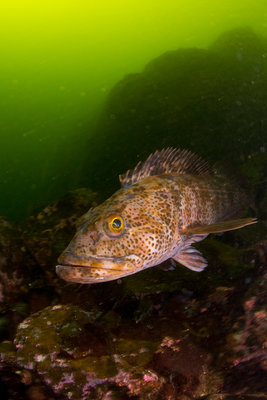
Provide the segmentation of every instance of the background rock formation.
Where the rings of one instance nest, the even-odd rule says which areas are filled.
[[[229,161],[237,167],[245,163],[245,169],[250,169],[254,157],[265,158],[267,136],[267,40],[259,37],[249,29],[244,28],[228,32],[218,38],[209,49],[180,49],[168,52],[151,61],[140,74],[128,75],[114,87],[109,96],[101,116],[94,136],[89,143],[88,162],[84,167],[88,172],[89,186],[106,193],[114,192],[114,186],[118,185],[117,176],[135,165],[139,159],[143,159],[156,149],[171,146],[189,149],[204,157],[210,163],[220,160]],[[264,174],[261,168],[257,164],[258,175]]]

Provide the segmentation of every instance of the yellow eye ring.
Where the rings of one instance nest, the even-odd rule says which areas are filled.
[[[119,215],[113,215],[109,217],[108,222],[108,227],[109,231],[113,234],[119,234],[123,232],[124,228],[124,222],[121,216]]]

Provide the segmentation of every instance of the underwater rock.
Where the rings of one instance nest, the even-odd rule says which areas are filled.
[[[36,384],[39,380],[53,391],[55,395],[61,395],[69,399],[103,399],[107,391],[112,399],[159,399],[163,398],[176,399],[179,394],[179,399],[189,399],[191,394],[205,393],[211,384],[218,389],[221,379],[219,375],[209,370],[212,356],[188,339],[186,332],[178,328],[179,321],[175,320],[171,328],[167,328],[165,319],[159,322],[160,327],[165,327],[165,332],[161,334],[157,333],[153,338],[151,334],[156,327],[137,327],[134,333],[132,324],[122,324],[119,330],[111,323],[105,325],[106,319],[99,319],[99,316],[71,305],[60,305],[48,307],[42,311],[29,317],[19,325],[15,341],[17,350],[16,362],[25,382],[25,374],[31,374],[31,383]]]
[[[266,305],[266,246],[261,242],[255,246],[253,256],[254,262],[241,280],[238,275],[225,281],[226,286],[221,285],[201,291],[191,291],[186,284],[183,289],[168,291],[166,286],[163,291],[149,291],[145,294],[124,290],[122,285],[111,283],[86,287],[88,298],[100,291],[102,295],[102,304],[98,304],[100,296],[96,295],[95,304],[73,295],[73,301],[80,301],[80,305],[52,305],[25,319],[18,327],[14,343],[5,341],[0,345],[1,375],[9,396],[12,390],[18,394],[13,397],[19,399],[19,393],[50,393],[49,397],[59,396],[63,399],[80,399],[159,400],[167,398],[171,400],[189,400],[193,398],[211,398],[212,394],[222,393],[221,398],[226,399],[239,394],[264,393],[266,382],[266,328],[267,324]],[[116,298],[110,289],[114,286],[121,289]],[[228,255],[223,262],[233,263],[234,258]],[[208,276],[204,281],[212,282]]]
[[[224,387],[226,392],[231,388],[232,391],[243,393],[267,393],[267,301],[267,272],[253,283],[246,296],[243,304],[244,312],[234,323],[232,332],[227,336],[228,348],[227,355],[228,359],[232,364],[228,374],[226,375]]]
[[[55,272],[55,266],[58,255],[62,252],[74,234],[76,229],[76,224],[80,216],[86,212],[91,207],[97,206],[97,194],[87,188],[80,188],[67,193],[64,197],[43,209],[38,215],[29,217],[27,220],[20,223],[20,230],[26,246],[33,257],[43,270],[46,276],[46,280],[53,284],[56,277]]]
[[[15,327],[27,314],[27,298],[29,291],[30,284],[34,279],[34,275],[38,270],[38,266],[28,251],[18,229],[12,225],[6,218],[0,216],[0,339],[3,339],[14,333]]]
[[[117,176],[136,164],[136,157],[144,159],[154,150],[170,146],[190,149],[211,162],[226,160],[238,167],[249,164],[249,170],[259,157],[264,155],[266,164],[267,94],[267,40],[257,35],[248,28],[239,28],[221,35],[208,49],[186,48],[166,52],[150,62],[141,73],[128,75],[111,90],[100,118],[95,133],[89,140],[87,164],[84,169],[94,171],[87,183],[97,190],[106,194],[113,192],[117,184]],[[258,174],[264,176],[262,169],[264,165],[263,161],[255,168]]]
[[[75,398],[80,399],[85,398],[90,392],[90,386],[93,388],[97,383],[97,379],[101,383],[108,381],[110,376],[113,376],[116,372],[115,364],[107,358],[106,353],[107,355],[104,331],[97,331],[97,326],[93,325],[94,317],[90,313],[73,306],[54,306],[45,309],[37,315],[33,315],[27,319],[19,326],[15,342],[17,349],[17,361],[19,365],[28,370],[32,370],[38,373],[41,378],[56,394],[63,393],[69,398]]]
[[[27,286],[30,280],[31,267],[35,264],[27,252],[27,251],[18,231],[8,220],[3,217],[0,217],[0,307],[1,311],[5,304],[6,305],[14,302],[15,297],[19,295],[22,292],[27,292]]]
[[[35,312],[49,305],[57,296],[56,291],[60,289],[61,283],[55,273],[55,267],[57,256],[67,244],[75,232],[75,225],[79,217],[92,206],[96,205],[97,195],[88,189],[79,189],[69,193],[53,204],[48,206],[36,216],[32,216],[15,227],[3,217],[0,218],[0,339],[12,339],[17,324],[30,313]],[[73,297],[73,291],[67,294]]]

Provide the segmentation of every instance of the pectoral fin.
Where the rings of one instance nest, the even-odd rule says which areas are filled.
[[[208,265],[207,261],[198,250],[191,246],[188,246],[183,249],[173,256],[172,258],[176,261],[188,268],[194,271],[199,272],[203,271],[204,268]]]
[[[244,219],[239,219],[233,220],[223,221],[212,224],[190,226],[181,230],[181,233],[187,235],[204,234],[217,233],[238,229],[248,225],[256,223],[258,221],[254,218],[242,218]]]

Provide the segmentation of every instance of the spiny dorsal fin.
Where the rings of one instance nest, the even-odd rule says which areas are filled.
[[[119,176],[120,181],[122,186],[126,187],[145,178],[145,177],[150,176],[173,173],[180,174],[205,175],[207,176],[212,175],[212,171],[208,164],[203,160],[190,151],[173,148],[169,148],[157,151],[149,156],[146,161],[142,162],[140,161],[133,170],[129,170],[124,174]]]

